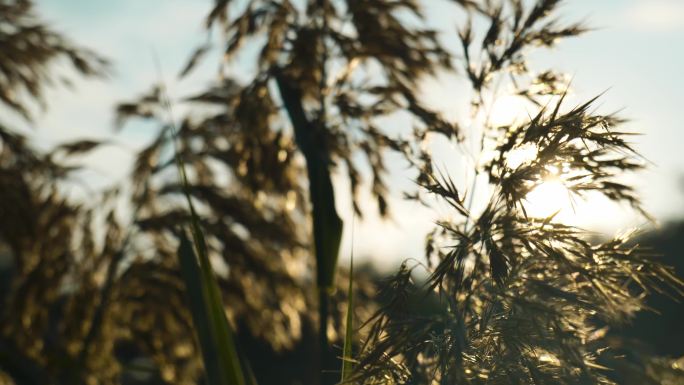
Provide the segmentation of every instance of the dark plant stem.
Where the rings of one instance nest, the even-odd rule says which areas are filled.
[[[334,192],[329,168],[330,160],[325,139],[325,131],[323,122],[319,120],[317,124],[310,121],[307,117],[302,104],[302,94],[294,82],[287,78],[280,70],[276,70],[275,76],[277,85],[284,105],[294,129],[295,140],[306,161],[309,184],[309,198],[312,206],[313,230],[316,261],[317,283],[319,291],[320,345],[320,362],[323,363],[330,354],[330,348],[325,332],[328,316],[328,290],[332,288],[342,232],[343,223],[336,211]],[[321,384],[325,385],[323,374],[321,370]]]

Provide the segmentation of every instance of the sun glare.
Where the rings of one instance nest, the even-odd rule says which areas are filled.
[[[489,112],[489,123],[495,126],[502,126],[510,124],[525,116],[528,108],[528,103],[524,98],[513,95],[502,95],[495,100]]]
[[[560,180],[549,180],[543,182],[527,194],[524,205],[528,215],[534,217],[540,217],[544,218],[557,213],[556,219],[563,221],[570,220],[573,212],[573,200],[570,192],[563,184]]]
[[[539,218],[546,218],[555,214],[553,220],[567,225],[578,226],[583,228],[604,231],[613,231],[616,223],[629,223],[635,225],[640,223],[637,215],[599,193],[591,192],[581,197],[570,192],[560,179],[550,179],[542,182],[526,195],[523,205],[528,216]]]
[[[575,213],[576,205],[586,203],[582,200],[574,199],[568,188],[564,185],[560,177],[560,173],[556,173],[556,176],[549,177],[529,192],[526,197],[524,203],[524,208],[528,216],[545,218],[550,216],[556,214],[555,219],[565,222],[575,222],[573,216]],[[506,155],[506,165],[514,169],[524,164],[535,159],[537,155],[537,151],[536,147],[530,144],[514,150],[510,152]]]
[[[591,191],[586,192],[580,196],[570,191],[564,183],[568,170],[563,167],[563,169],[550,169],[549,175],[529,192],[523,201],[523,206],[528,216],[539,218],[546,218],[554,214],[554,221],[568,225],[577,226],[589,229],[612,231],[616,223],[628,223],[633,226],[641,223],[638,215],[624,206],[611,200],[599,192]],[[538,150],[534,144],[525,144],[505,154],[505,162],[508,167],[515,169],[536,159]],[[512,103],[504,103],[501,107],[512,107]],[[505,114],[497,115],[503,119]]]
[[[535,146],[531,144],[529,144],[511,151],[506,154],[506,165],[514,170],[524,163],[529,162],[535,159],[537,154],[537,150]]]

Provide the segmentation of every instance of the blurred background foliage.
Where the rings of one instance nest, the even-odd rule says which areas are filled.
[[[521,95],[540,105],[544,95],[562,95],[562,83],[552,71],[533,76],[526,69],[523,52],[529,46],[551,46],[559,38],[581,34],[585,28],[576,24],[560,25],[549,16],[557,1],[539,1],[528,7],[511,0],[515,24],[510,32],[502,10],[488,2],[457,1],[467,12],[486,21],[478,55],[457,57],[443,48],[435,32],[422,20],[419,2],[378,0],[326,2],[252,1],[242,6],[219,0],[207,11],[206,29],[221,36],[226,60],[258,46],[252,79],[234,79],[222,61],[219,80],[201,92],[167,104],[162,73],[150,82],[150,91],[117,106],[117,126],[122,130],[130,120],[144,119],[158,127],[157,134],[137,156],[129,180],[83,199],[70,199],[73,173],[82,168],[78,156],[112,143],[83,140],[40,151],[12,126],[11,119],[0,120],[0,384],[191,384],[204,382],[201,357],[176,257],[180,226],[190,220],[176,172],[170,127],[177,125],[178,153],[188,167],[189,193],[195,203],[237,343],[260,384],[297,384],[334,383],[339,377],[348,277],[344,269],[335,270],[340,239],[330,175],[344,172],[350,181],[356,215],[363,217],[358,190],[367,185],[382,217],[390,214],[386,152],[400,153],[416,170],[416,181],[428,191],[452,200],[457,210],[467,208],[456,190],[439,178],[423,142],[432,134],[460,144],[465,130],[422,103],[418,81],[439,71],[457,70],[471,81],[476,110],[497,72],[507,71],[543,88],[520,88]],[[36,106],[51,104],[41,98],[46,87],[67,85],[70,76],[105,77],[112,70],[108,60],[55,32],[37,18],[30,0],[0,0],[0,102],[6,112],[30,121]],[[645,302],[654,312],[638,312],[633,321],[601,328],[601,348],[610,347],[596,362],[612,369],[604,377],[625,384],[681,384],[684,361],[683,307],[665,293],[653,293]],[[408,270],[388,278],[368,264],[354,268],[355,319],[361,322],[387,315],[399,288],[406,297],[402,311],[425,318],[442,316],[446,309],[438,292],[420,292],[438,276],[410,278]],[[683,276],[684,224],[676,222],[636,239]],[[378,118],[400,112],[415,120],[413,133],[401,133],[379,127]],[[386,359],[393,358],[380,343],[370,356],[359,357],[371,368],[368,379],[385,369]],[[509,277],[510,260],[488,261],[481,275],[501,283]],[[394,332],[371,322],[358,330],[357,353],[368,334],[378,341]],[[501,192],[513,210],[525,194],[518,181]],[[490,162],[485,170],[496,183],[506,178],[504,157]],[[437,380],[419,367],[426,363],[416,354],[411,382]],[[178,76],[187,76],[211,47],[201,45]],[[639,206],[629,189],[614,185],[613,197]],[[468,26],[458,33],[466,53],[476,37]],[[529,167],[521,178],[532,178],[543,171]],[[502,209],[508,226],[517,219]],[[360,169],[369,168],[369,181],[364,182]],[[321,233],[337,227],[324,243]],[[323,222],[317,231],[316,204]],[[589,183],[577,189],[602,189]],[[544,145],[539,136],[526,139]],[[454,380],[442,373],[441,382]],[[424,200],[420,193],[407,198]]]

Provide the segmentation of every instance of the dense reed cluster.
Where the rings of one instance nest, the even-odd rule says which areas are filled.
[[[525,209],[527,194],[550,179],[564,186],[569,196],[556,199],[584,198],[588,192],[599,192],[614,201],[623,202],[647,216],[633,188],[623,182],[623,173],[641,169],[645,163],[629,144],[630,133],[619,130],[623,120],[613,115],[601,115],[592,111],[596,98],[575,107],[563,105],[568,92],[551,70],[532,77],[525,61],[525,50],[532,46],[550,46],[560,38],[578,35],[585,30],[579,24],[559,28],[554,14],[558,1],[540,1],[527,10],[522,2],[512,1],[500,5],[468,3],[473,15],[489,20],[489,27],[477,45],[470,24],[460,33],[465,70],[473,90],[473,117],[485,110],[494,79],[507,78],[517,95],[527,98],[539,111],[526,119],[501,127],[481,119],[480,152],[492,153],[474,165],[474,175],[486,174],[489,199],[482,209],[474,211],[464,197],[469,192],[441,173],[433,171],[428,163],[423,167],[421,186],[428,192],[447,202],[453,211],[451,219],[439,221],[426,240],[428,280],[422,285],[413,284],[410,268],[404,266],[389,283],[386,304],[368,322],[370,331],[360,354],[357,379],[362,383],[519,384],[614,384],[607,364],[613,357],[604,338],[608,327],[624,323],[643,307],[644,293],[663,290],[681,294],[681,281],[651,253],[636,246],[630,232],[604,242],[595,242],[592,233],[556,221],[555,214],[541,218],[529,217]],[[436,296],[438,302],[430,314],[415,309],[410,300],[416,297]],[[531,148],[533,155],[521,162],[509,162],[511,153]]]
[[[622,176],[644,166],[618,116],[595,112],[595,98],[573,107],[567,77],[553,70],[534,71],[527,61],[529,51],[588,31],[582,24],[560,22],[557,0],[445,0],[461,19],[457,33],[434,28],[419,0],[256,0],[245,2],[215,0],[205,21],[209,41],[193,52],[177,79],[184,82],[214,50],[222,53],[217,80],[195,95],[169,95],[163,78],[150,79],[149,91],[115,108],[121,136],[144,119],[155,132],[134,158],[129,178],[83,200],[67,198],[77,162],[72,157],[97,150],[104,142],[81,140],[40,152],[7,121],[0,121],[0,384],[172,384],[338,383],[350,384],[614,384],[611,368],[620,366],[620,357],[607,349],[607,328],[630,321],[652,290],[681,294],[682,283],[653,253],[638,246],[630,232],[605,241],[555,218],[527,215],[527,198],[534,189],[551,180],[564,186],[571,200],[597,193],[646,215],[636,192]],[[351,278],[337,263],[342,231],[350,228],[338,216],[333,175],[349,178],[354,215],[363,218],[360,188],[368,188],[381,217],[391,216],[390,196],[403,196],[426,203],[443,200],[452,212],[427,235],[425,263],[408,262],[382,283],[383,291],[376,295],[379,278],[359,267]],[[37,19],[30,0],[0,0],[0,108],[29,121],[34,104],[43,104],[42,94],[66,67],[83,76],[102,76],[110,69],[105,59],[78,46]],[[448,120],[424,101],[422,82],[442,74],[460,77],[468,86],[453,92],[471,96],[469,119]],[[493,124],[488,114],[504,83],[535,112],[503,126]],[[415,176],[417,191],[396,192],[388,189],[388,153],[400,154]],[[447,163],[472,164],[466,181],[434,168],[433,138],[452,144]],[[673,366],[665,359],[629,369],[656,383],[655,368]],[[387,117],[411,120],[409,131],[387,125]],[[236,64],[250,69],[248,77],[235,77]],[[428,271],[424,281],[414,281],[417,266]],[[534,154],[520,162],[512,160],[520,150]]]

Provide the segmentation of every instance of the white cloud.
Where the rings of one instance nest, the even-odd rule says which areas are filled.
[[[624,17],[627,23],[634,28],[654,32],[667,32],[680,31],[684,30],[684,1],[680,0],[638,0],[625,10]]]

